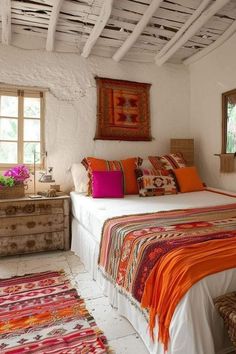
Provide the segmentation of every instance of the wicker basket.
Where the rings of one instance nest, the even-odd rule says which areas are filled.
[[[223,318],[226,329],[227,328],[229,336],[235,348],[236,348],[236,290],[235,292],[229,293],[225,295],[221,296],[214,300],[215,306],[219,313],[222,318]]]
[[[25,196],[25,191],[24,184],[22,183],[11,187],[5,186],[0,189],[0,199],[10,199],[21,198]]]

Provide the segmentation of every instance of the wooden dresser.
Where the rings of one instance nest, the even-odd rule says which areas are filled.
[[[45,197],[38,199],[33,199],[27,198],[0,200],[0,256],[12,255],[29,253],[54,250],[68,250],[70,246],[69,217],[70,207],[70,198],[67,196],[60,196],[62,197],[50,198]]]

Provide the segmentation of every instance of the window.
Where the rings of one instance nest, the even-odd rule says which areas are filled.
[[[2,88],[0,86],[0,167],[8,167],[17,164],[32,164],[34,161],[34,154],[35,156],[36,164],[40,165],[42,161],[42,153],[44,150],[44,132],[43,128],[44,124],[44,96],[43,92],[28,89]]]
[[[236,88],[235,90],[229,91],[222,94],[222,114],[223,112],[222,119],[222,153],[235,153],[236,151]]]

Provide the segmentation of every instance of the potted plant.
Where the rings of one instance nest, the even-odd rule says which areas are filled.
[[[18,165],[8,170],[1,176],[0,177],[0,199],[17,198],[24,197],[25,193],[26,180],[30,177],[30,173],[27,167],[23,165]]]

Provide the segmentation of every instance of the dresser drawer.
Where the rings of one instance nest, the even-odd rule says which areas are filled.
[[[9,202],[11,201],[5,202],[1,202],[0,205],[0,218],[11,217],[23,216],[32,215],[59,214],[63,214],[64,210],[64,207],[63,200],[51,200],[29,201],[24,201],[16,202],[18,201]]]
[[[18,217],[2,218],[0,221],[0,238],[3,236],[25,235],[34,234],[42,232],[60,231],[64,229],[64,214],[48,214],[50,215],[26,216],[22,217]]]
[[[57,198],[50,198],[44,197],[41,199],[20,198],[12,200],[0,200],[0,256],[38,252],[54,250],[66,250],[70,249],[70,200],[68,196],[61,196]]]
[[[58,231],[60,232],[43,233],[31,235],[14,236],[8,237],[10,236],[2,237],[0,239],[0,256],[12,255],[29,253],[45,251],[64,249],[64,231]]]

